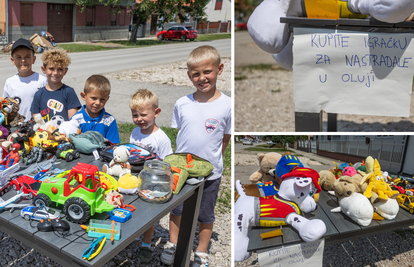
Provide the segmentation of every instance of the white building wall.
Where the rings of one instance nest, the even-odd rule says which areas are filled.
[[[229,0],[223,0],[222,6],[222,10],[215,10],[216,0],[211,0],[207,5],[205,11],[207,15],[207,20],[211,22],[223,21],[221,22],[223,22],[231,20],[231,1]]]

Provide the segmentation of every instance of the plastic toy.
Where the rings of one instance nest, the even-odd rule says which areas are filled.
[[[42,161],[43,157],[43,150],[40,146],[40,144],[37,144],[37,146],[33,147],[30,152],[28,156],[24,158],[24,162],[27,164],[31,164],[35,162],[39,162]]]
[[[91,260],[100,253],[106,241],[106,237],[103,235],[100,237],[99,237],[91,243],[90,247],[87,248],[82,255],[83,260],[84,259]]]
[[[105,189],[101,185],[99,177],[100,177],[98,169],[96,166],[83,163],[78,163],[75,167],[72,168],[70,172],[64,172],[53,178],[46,180],[42,183],[37,195],[33,200],[33,204],[37,206],[50,206],[52,202],[64,205],[63,211],[67,219],[76,223],[85,223],[90,217],[96,213],[100,213],[113,210],[113,206],[110,205],[105,201],[104,196]]]
[[[124,146],[120,146],[116,148],[115,148],[113,152],[113,158],[109,164],[109,165],[105,164],[103,165],[102,170],[103,172],[113,176],[117,176],[119,177],[127,173],[131,173],[131,168],[132,168],[128,161],[130,154],[129,150],[125,147]]]
[[[23,218],[28,221],[31,220],[37,220],[39,221],[43,219],[59,219],[60,217],[60,213],[58,212],[43,206],[39,207],[35,206],[28,206],[21,210],[20,216]]]
[[[13,165],[18,163],[20,159],[19,152],[20,145],[16,143],[12,146],[12,150],[10,152],[4,159],[0,161],[0,164],[4,164],[1,166],[0,165],[0,170],[3,170],[12,166]]]
[[[86,230],[88,232],[88,236],[91,237],[99,237],[103,235],[107,238],[111,238],[111,241],[120,239],[121,231],[121,225],[119,222],[111,221],[106,221],[94,219],[91,219],[90,222],[89,226],[83,225],[81,225],[81,228]]]
[[[24,175],[10,181],[10,184],[14,190],[18,191],[23,190],[24,193],[27,194],[30,199],[32,199],[36,196],[39,189],[41,185],[41,182],[34,179],[28,176]]]
[[[74,149],[74,145],[71,143],[68,142],[63,144],[58,145],[56,152],[57,153],[55,153],[58,158],[63,158],[68,162],[69,162],[80,157],[80,152],[75,150]]]
[[[3,171],[0,171],[0,196],[2,196],[6,193],[12,188],[9,182],[9,181],[14,174],[14,173],[18,171],[20,167],[20,164],[18,163]]]
[[[15,209],[13,208],[18,208],[27,206],[30,204],[15,204],[21,197],[25,197],[28,195],[21,192],[18,193],[18,194],[6,200],[3,200],[0,196],[0,210],[3,209],[11,209],[12,212]]]
[[[411,195],[404,194],[400,194],[396,199],[400,207],[401,207],[407,210],[411,213],[414,214],[414,197]]]
[[[68,222],[64,220],[56,219],[43,219],[38,223],[37,228],[39,231],[46,232],[55,231],[61,234],[67,235],[66,234],[70,231],[70,226]]]
[[[118,208],[110,212],[108,212],[110,219],[110,220],[114,220],[114,221],[123,223],[128,220],[132,217],[132,212],[126,209]]]

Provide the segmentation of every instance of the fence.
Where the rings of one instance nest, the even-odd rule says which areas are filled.
[[[201,22],[197,22],[197,26],[196,29],[198,34],[216,33],[220,33],[231,32],[231,22],[220,22],[222,21],[216,22],[203,21]]]

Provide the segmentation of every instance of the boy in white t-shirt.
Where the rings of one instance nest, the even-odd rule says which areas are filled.
[[[162,159],[166,156],[173,153],[171,145],[171,141],[164,131],[157,126],[155,120],[160,114],[161,110],[158,106],[158,97],[152,91],[145,89],[141,89],[132,95],[129,106],[131,110],[133,121],[138,127],[133,130],[130,137],[130,143],[139,145],[140,144],[152,147],[153,151]],[[154,225],[144,232],[144,236],[139,254],[141,261],[148,264],[152,259],[151,241],[154,230]]]
[[[214,210],[218,194],[223,168],[223,154],[229,142],[231,135],[231,98],[218,91],[216,87],[217,77],[222,73],[224,66],[220,61],[220,55],[214,47],[208,46],[202,46],[193,50],[187,59],[188,77],[196,88],[196,92],[180,98],[175,104],[172,122],[172,127],[180,129],[176,140],[177,146],[176,153],[193,153],[211,162],[214,166],[213,175],[205,182],[198,220],[199,224],[199,242],[194,257],[194,266],[208,266],[209,256],[207,252],[215,219]],[[183,205],[180,205],[170,213],[170,240],[165,244],[161,259],[164,264],[173,265]]]
[[[11,62],[16,66],[18,73],[6,80],[2,97],[19,97],[21,101],[19,110],[19,114],[25,116],[25,121],[30,120],[32,116],[30,109],[34,96],[38,89],[44,87],[47,83],[47,78],[32,70],[32,66],[35,62],[36,58],[33,46],[27,39],[19,38],[13,45],[11,51]]]

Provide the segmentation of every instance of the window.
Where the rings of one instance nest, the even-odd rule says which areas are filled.
[[[222,10],[222,4],[223,0],[216,0],[215,9],[216,10]]]
[[[112,26],[116,26],[116,23],[117,13],[116,9],[112,9],[111,12],[111,20],[110,25]]]
[[[21,26],[33,26],[33,4],[31,3],[21,3],[20,8],[20,14],[21,22]]]
[[[187,13],[186,16],[185,24],[186,23],[191,23],[190,18],[191,20],[191,15]]]
[[[86,10],[86,26],[94,26],[95,24],[95,14],[96,10],[95,7],[87,7]]]

